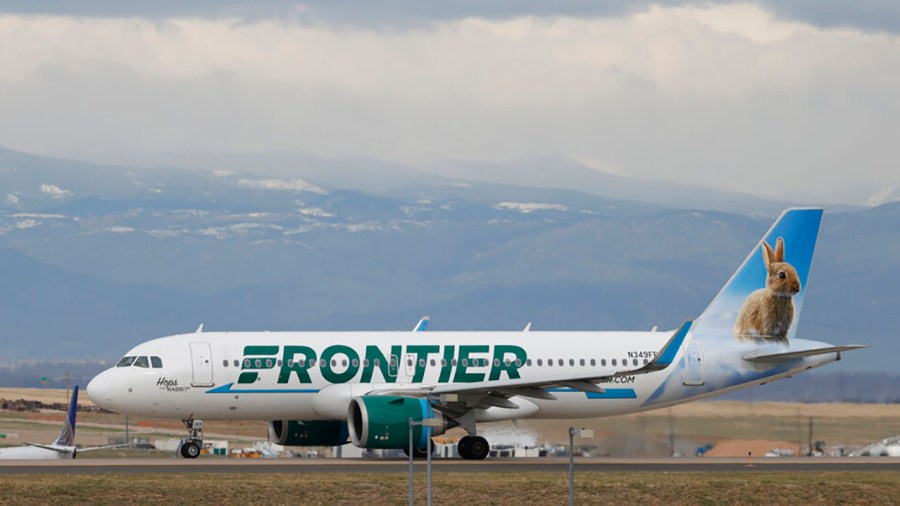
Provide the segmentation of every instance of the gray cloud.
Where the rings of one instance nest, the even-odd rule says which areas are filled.
[[[894,133],[900,130],[900,45],[896,36],[827,29],[783,20],[756,6],[742,5],[665,8],[606,18],[534,17],[498,20],[475,18],[388,31],[291,21],[173,18],[164,20],[0,15],[0,38],[17,41],[14,51],[0,53],[0,144],[34,152],[101,159],[111,153],[132,153],[131,163],[140,163],[139,154],[249,153],[271,151],[303,153],[332,158],[359,157],[407,163],[437,171],[446,160],[465,159],[507,163],[548,155],[576,158],[592,166],[641,177],[663,178],[793,200],[859,202],[899,181],[893,155]]]
[[[213,18],[236,17],[248,20],[271,19],[288,19],[372,27],[406,27],[440,21],[452,21],[473,17],[497,20],[528,16],[616,17],[646,10],[654,5],[675,6],[744,3],[737,0],[558,0],[551,2],[540,0],[465,0],[449,1],[393,0],[165,0],[150,2],[125,2],[118,0],[6,0],[0,8],[0,12],[16,13],[110,17],[147,17],[160,19],[170,17],[192,17]],[[900,32],[900,3],[890,0],[760,0],[758,4],[763,5],[783,18],[823,27],[853,28],[868,31]]]

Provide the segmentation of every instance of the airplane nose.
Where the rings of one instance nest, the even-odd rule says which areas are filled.
[[[110,404],[113,400],[113,382],[108,370],[99,374],[90,381],[86,388],[87,394],[93,403],[105,409],[110,409]]]

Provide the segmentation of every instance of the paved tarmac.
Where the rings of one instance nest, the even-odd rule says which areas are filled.
[[[34,461],[22,460],[0,460],[0,475],[95,474],[170,474],[205,473],[407,473],[409,462],[398,460],[327,459],[234,459],[207,457],[194,460],[133,458],[129,459],[75,459]],[[833,471],[900,472],[900,458],[875,457],[871,458],[782,458],[754,459],[749,467],[747,459],[719,458],[653,459],[578,458],[575,464],[577,472],[810,472]],[[524,458],[520,459],[496,459],[477,462],[457,460],[433,460],[434,473],[454,472],[473,473],[508,472],[567,472],[568,460],[564,458]],[[425,461],[416,461],[417,472],[424,471]]]

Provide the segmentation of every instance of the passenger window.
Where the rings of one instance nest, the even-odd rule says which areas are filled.
[[[248,359],[244,359],[243,364],[243,368],[250,368],[251,366],[251,361]]]
[[[463,367],[468,367],[468,360],[466,359],[462,359],[461,363]]]
[[[149,367],[149,362],[147,357],[145,356],[139,356],[135,361],[134,366],[138,367],[147,368]]]
[[[238,367],[239,366],[239,362],[236,358],[233,362],[234,367]]]
[[[590,361],[590,365],[592,366],[596,366],[596,359],[593,359],[593,357]]]
[[[574,359],[569,359],[569,365],[574,367],[575,363]]]
[[[584,359],[580,359],[580,365],[583,366],[585,365],[585,361]]]
[[[553,359],[548,359],[547,363],[548,367],[552,367],[554,362],[553,363]]]
[[[223,360],[223,365],[224,367],[228,367],[229,363],[227,359],[225,360]]]
[[[636,359],[633,359],[633,365],[636,366],[638,365],[638,359],[634,358]]]
[[[530,367],[531,365],[532,367],[532,359],[527,359],[526,361],[526,365]]]
[[[116,367],[128,367],[132,365],[135,360],[136,357],[132,356],[125,356],[127,357],[123,357],[117,364]]]
[[[606,366],[607,364],[606,359],[601,359],[601,366]]]
[[[617,363],[616,359],[612,359],[611,362],[612,366],[616,366],[617,364]]]
[[[537,366],[541,366],[543,365],[542,363],[542,359],[537,359]]]

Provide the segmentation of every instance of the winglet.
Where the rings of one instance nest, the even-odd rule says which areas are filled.
[[[664,346],[653,360],[648,364],[640,369],[643,372],[650,372],[666,369],[674,360],[693,323],[693,320],[687,320],[673,335]]]
[[[413,329],[413,332],[420,332],[425,331],[430,320],[430,316],[423,316],[419,321]]]

